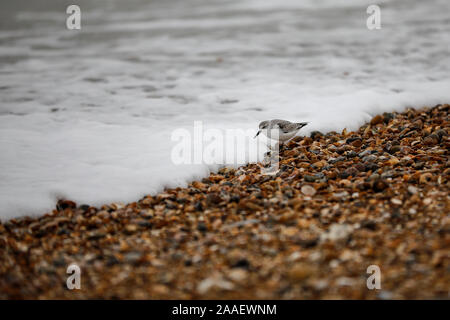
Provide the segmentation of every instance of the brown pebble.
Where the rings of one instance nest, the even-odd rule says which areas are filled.
[[[126,225],[124,229],[127,234],[132,234],[136,232],[138,228],[137,225],[133,224],[129,224],[127,225]]]
[[[439,143],[439,136],[435,134],[432,134],[428,136],[423,140],[423,143],[426,145],[435,145]]]
[[[311,266],[307,264],[303,263],[298,263],[293,266],[289,269],[288,276],[291,281],[298,282],[305,280],[313,274],[314,274],[314,268]]]
[[[375,125],[379,124],[383,122],[383,116],[381,115],[377,115],[371,119],[370,123],[371,125]]]
[[[67,209],[75,209],[77,206],[75,202],[68,200],[59,200],[57,203],[56,207],[58,211],[64,210]]]
[[[426,184],[430,182],[432,180],[433,176],[431,173],[425,173],[421,175],[420,176],[419,182],[422,184]]]

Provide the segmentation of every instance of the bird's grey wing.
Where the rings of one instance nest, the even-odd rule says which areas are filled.
[[[297,128],[296,124],[294,123],[288,122],[290,121],[285,121],[283,120],[278,124],[280,129],[284,132],[282,133],[288,133],[296,130]]]
[[[291,124],[290,123],[289,121],[278,119],[275,119],[271,120],[271,126],[272,128],[277,127],[284,132],[285,129],[287,125]]]

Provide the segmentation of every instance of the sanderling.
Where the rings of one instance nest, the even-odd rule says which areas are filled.
[[[254,138],[256,138],[261,132],[265,134],[269,139],[276,140],[282,143],[290,139],[295,136],[300,129],[308,124],[308,122],[294,123],[286,120],[275,119],[271,120],[262,121],[259,125],[259,130]]]

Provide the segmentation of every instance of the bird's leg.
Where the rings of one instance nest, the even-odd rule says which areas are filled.
[[[273,147],[272,144],[269,142],[267,145],[269,150],[272,151],[277,151],[279,147],[278,143],[276,143]]]

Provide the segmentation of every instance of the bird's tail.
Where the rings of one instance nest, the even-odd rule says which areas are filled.
[[[298,128],[299,129],[300,129],[307,125],[309,123],[307,122],[303,122],[299,123],[296,123]]]

